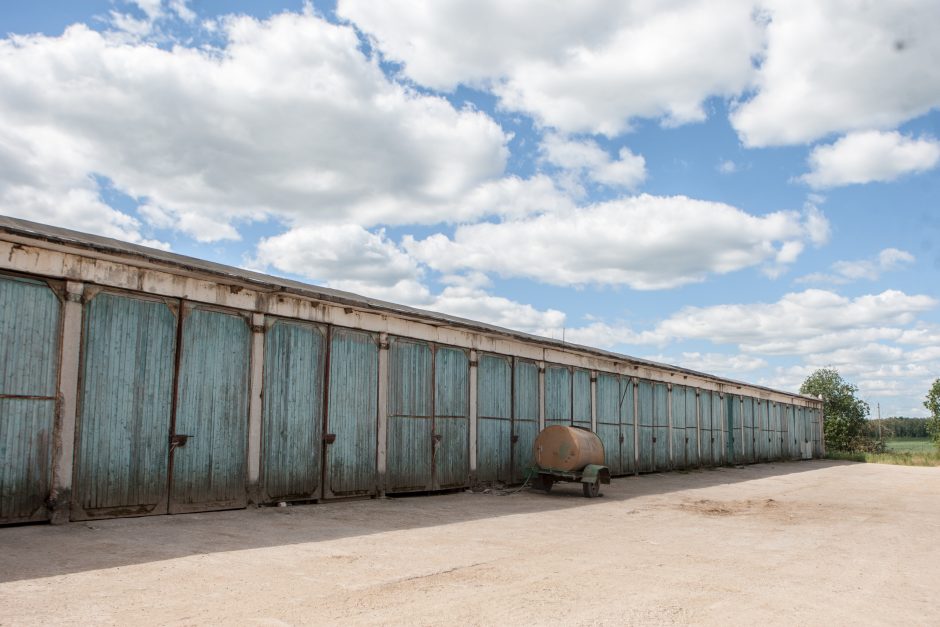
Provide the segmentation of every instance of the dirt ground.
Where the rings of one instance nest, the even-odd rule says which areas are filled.
[[[0,624],[289,624],[677,624],[940,624],[937,588],[940,577],[940,469],[815,461],[786,463],[615,479],[600,499],[584,499],[578,485],[560,485],[550,494],[528,491],[506,495],[470,493],[69,524],[0,528]]]

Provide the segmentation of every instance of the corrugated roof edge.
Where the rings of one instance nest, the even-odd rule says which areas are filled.
[[[352,293],[318,286],[221,264],[110,238],[0,215],[0,232],[42,240],[61,245],[71,245],[115,255],[137,257],[153,264],[162,264],[173,268],[203,273],[233,281],[247,283],[257,288],[265,288],[269,291],[282,291],[336,304],[413,317],[434,324],[445,324],[498,335],[562,350],[573,351],[635,365],[643,365],[695,376],[726,384],[739,385],[819,402],[817,398],[733,379],[729,379],[679,366],[652,361],[587,346],[565,342],[459,317],[369,298]]]

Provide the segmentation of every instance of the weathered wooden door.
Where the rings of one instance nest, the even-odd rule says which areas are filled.
[[[572,378],[570,368],[550,365],[545,367],[544,375],[545,419],[545,426],[557,425],[572,425]]]
[[[317,325],[270,318],[266,326],[263,395],[262,453],[261,475],[262,497],[265,501],[281,501],[315,499],[321,497],[322,457],[323,441],[322,436],[324,383],[326,347],[325,329]]]
[[[534,443],[539,431],[539,376],[538,365],[532,361],[515,357],[513,371],[513,411],[512,434],[512,476],[514,483],[524,480],[525,470],[534,465]]]
[[[244,507],[246,503],[246,474],[250,338],[251,334],[247,319],[243,315],[185,303],[181,325],[179,366],[176,389],[176,404],[170,455],[171,470],[169,508],[170,513],[179,513]]]
[[[477,372],[477,442],[476,479],[481,482],[500,482],[509,483],[512,479],[512,459],[513,445],[512,404],[513,382],[512,361],[509,357],[486,354],[480,354]]]
[[[434,359],[435,376],[434,431],[433,489],[440,489],[468,486],[470,469],[469,462],[469,361],[466,351],[456,348],[438,346],[435,350]]]
[[[60,322],[60,301],[45,282],[0,275],[0,522],[5,523],[45,519],[49,516],[45,504],[50,493],[52,453],[58,377]]]
[[[654,460],[655,470],[659,471],[671,468],[669,433],[669,423],[668,388],[666,383],[653,383],[653,407],[654,441]]]
[[[373,495],[377,490],[378,349],[377,337],[369,333],[335,327],[330,330],[329,377],[329,388],[326,430],[326,444],[325,496]]]
[[[591,375],[590,371],[579,369],[573,369],[572,378],[572,425],[590,430],[592,427],[592,406]]]
[[[656,432],[653,411],[653,385],[651,381],[640,380],[636,391],[638,398],[638,413],[637,420],[639,432],[639,472],[653,472],[656,468],[654,453],[656,442]]]
[[[434,426],[433,421],[433,351],[429,343],[398,338],[389,338],[389,363],[386,490],[392,492],[422,491],[431,489]]]
[[[77,520],[106,517],[166,514],[167,505],[169,438],[172,410],[177,331],[177,304],[104,291],[93,296],[85,305],[81,374],[81,389],[77,420],[77,440],[71,518]]]
[[[698,447],[697,402],[696,389],[680,385],[674,385],[672,391],[672,424],[673,446],[673,460],[675,468],[684,468],[697,467],[699,464]]]

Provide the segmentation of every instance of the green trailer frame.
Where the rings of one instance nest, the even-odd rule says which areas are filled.
[[[581,483],[584,497],[593,498],[600,496],[600,484],[610,484],[610,469],[605,465],[589,464],[579,471],[566,471],[554,469],[548,469],[537,467],[529,467],[527,477],[533,488],[542,490],[548,493],[556,482],[566,482]]]

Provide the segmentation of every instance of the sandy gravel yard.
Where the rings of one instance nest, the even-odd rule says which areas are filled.
[[[484,624],[488,625],[677,624],[803,625],[808,624],[940,624],[940,469],[810,461],[614,479],[600,499],[583,499],[579,485],[558,485],[551,494],[525,490],[512,494],[468,493],[81,523],[0,528],[0,625],[67,624]]]

